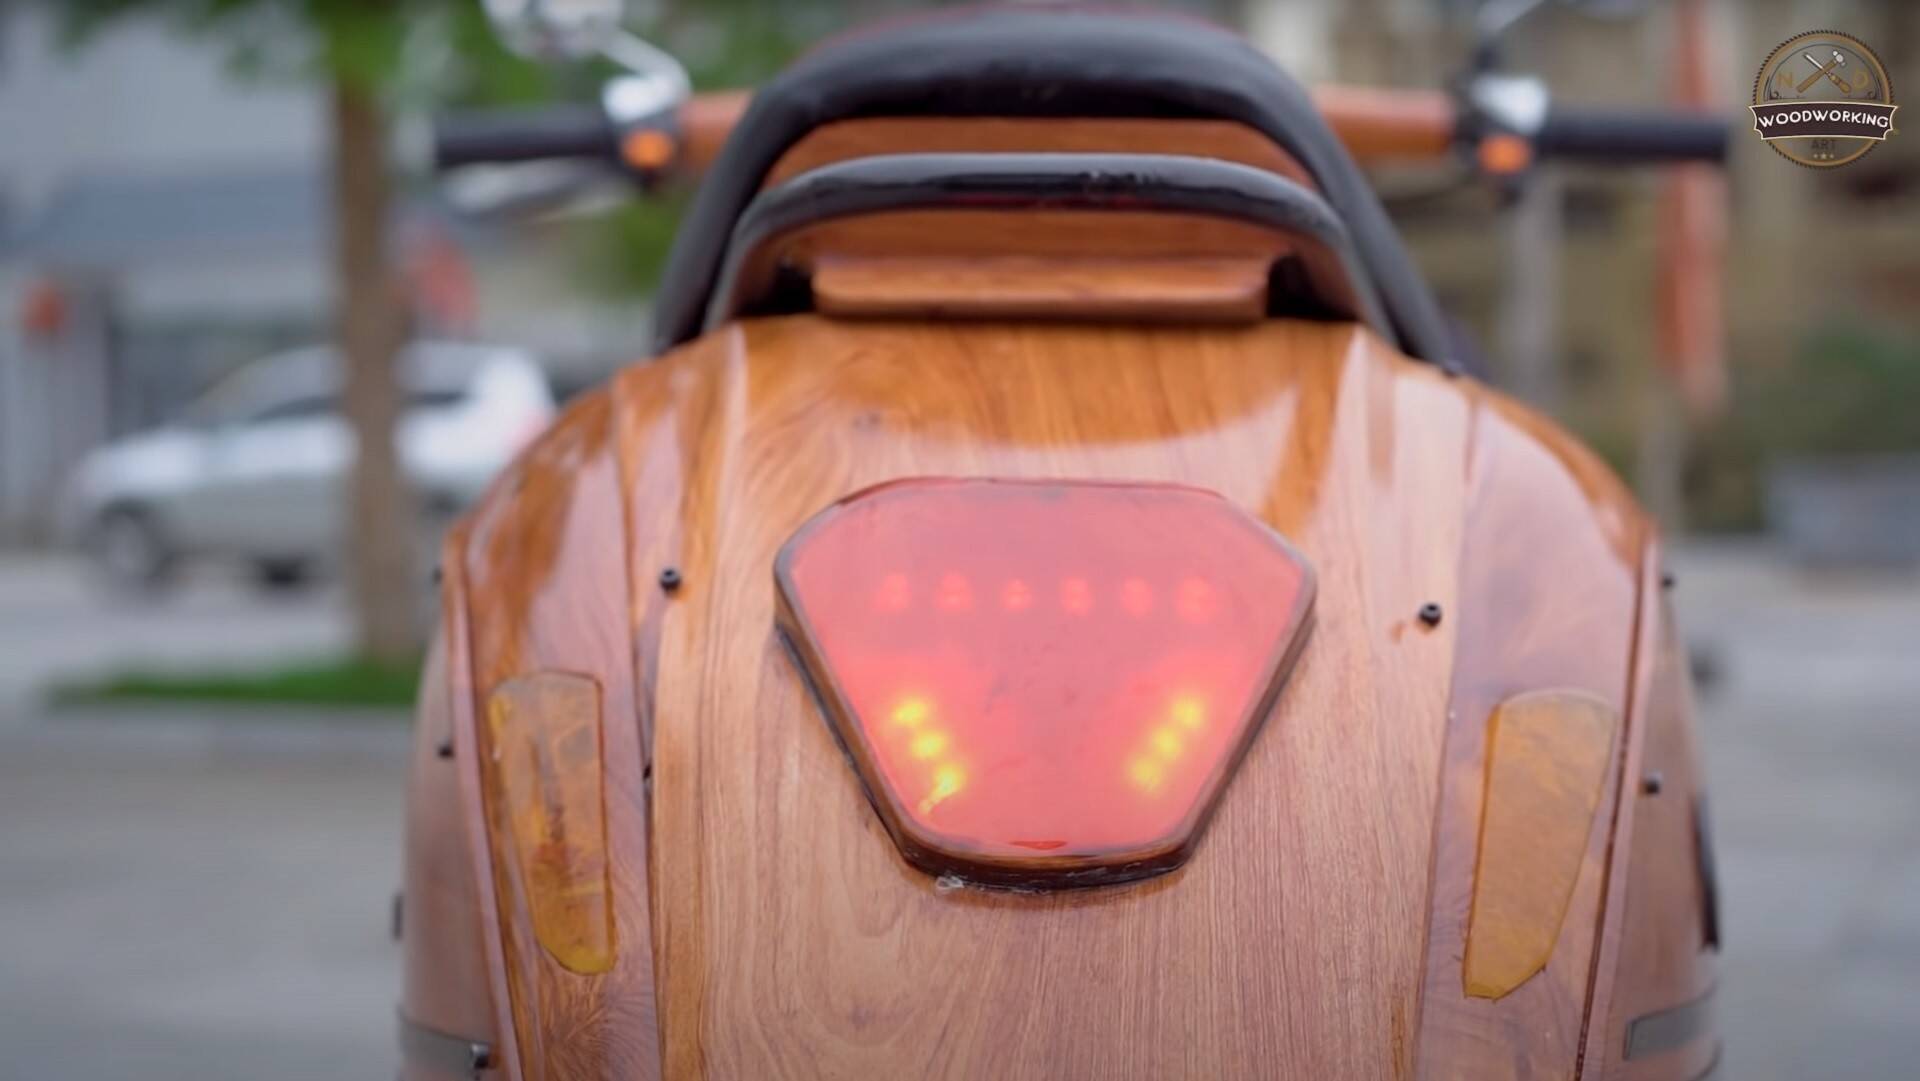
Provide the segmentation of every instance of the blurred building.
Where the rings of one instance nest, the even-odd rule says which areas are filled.
[[[324,103],[310,86],[237,77],[220,42],[190,38],[159,20],[117,22],[81,49],[64,48],[44,7],[0,2],[0,276],[0,544],[44,538],[65,476],[78,457],[111,437],[164,421],[226,370],[262,355],[327,337],[332,303],[330,209]],[[475,230],[443,210],[431,185],[411,185],[399,209],[398,256],[419,292],[439,302],[423,315],[420,331],[440,336],[484,337],[533,346],[556,365],[561,389],[588,381],[613,364],[639,335],[645,307],[571,299],[561,259],[540,259],[541,229]]]
[[[323,113],[311,90],[230,79],[220,46],[180,39],[159,24],[126,22],[78,54],[57,49],[40,7],[0,3],[0,233],[0,541],[37,531],[67,463],[109,435],[160,420],[220,371],[275,348],[325,335],[329,300]],[[1380,174],[1379,185],[1443,298],[1487,347],[1500,382],[1572,422],[1671,516],[1688,437],[1657,360],[1655,287],[1661,170],[1544,169],[1513,205],[1461,169]],[[1735,124],[1726,322],[1733,381],[1790,363],[1814,326],[1837,319],[1912,327],[1920,274],[1920,139],[1906,133],[1843,170],[1807,170],[1783,160]],[[444,330],[535,347],[577,385],[620,361],[641,339],[644,303],[590,294],[564,254],[567,230],[542,224],[486,228],[443,212],[431,185],[413,186],[402,258],[464,278],[469,312]],[[1436,88],[1460,72],[1471,47],[1472,0],[1225,0],[1182,5],[1233,22],[1304,80]],[[1670,101],[1675,53],[1671,0],[1547,2],[1504,42],[1509,67],[1545,76],[1559,101],[1660,107]],[[1710,82],[1736,117],[1763,55],[1797,31],[1829,26],[1856,34],[1878,50],[1899,88],[1920,86],[1920,6],[1900,0],[1709,0],[1714,44]]]
[[[315,333],[324,296],[323,133],[318,102],[298,87],[237,87],[217,49],[189,44],[155,23],[117,26],[82,52],[62,49],[45,10],[0,4],[0,186],[0,494],[0,538],[17,538],[38,529],[65,465],[105,437],[150,419],[224,362]]]
[[[1715,420],[1679,416],[1672,383],[1661,367],[1657,281],[1665,169],[1544,168],[1511,206],[1482,186],[1442,192],[1431,177],[1381,177],[1395,216],[1443,298],[1485,344],[1500,384],[1570,422],[1625,473],[1669,523],[1683,518],[1683,502],[1706,520],[1722,495],[1750,508],[1763,502],[1755,492],[1712,489],[1765,482],[1752,462],[1703,460],[1697,439]],[[1729,166],[1725,296],[1726,366],[1736,392],[1795,364],[1818,363],[1822,327],[1869,327],[1920,344],[1920,141],[1910,129],[1844,169],[1816,170],[1785,161],[1752,134],[1743,111],[1761,60],[1783,40],[1802,31],[1832,27],[1865,40],[1887,65],[1898,101],[1920,86],[1920,6],[1904,0],[1707,0],[1708,79],[1734,123]],[[1501,50],[1510,69],[1544,76],[1556,101],[1625,107],[1670,108],[1678,59],[1673,1],[1547,3],[1516,26]],[[1274,52],[1305,57],[1330,81],[1438,86],[1460,67],[1471,4],[1403,0],[1355,0],[1320,22],[1299,17],[1284,0],[1252,4],[1284,13],[1277,23],[1289,34],[1323,25],[1325,43],[1273,42]]]

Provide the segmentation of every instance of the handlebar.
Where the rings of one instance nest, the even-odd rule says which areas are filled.
[[[520,162],[554,158],[617,161],[651,177],[668,167],[677,172],[699,172],[709,164],[746,106],[748,94],[739,91],[697,95],[683,104],[674,118],[625,126],[616,123],[597,105],[576,105],[451,115],[435,123],[434,155],[437,168],[492,162]],[[1624,165],[1724,161],[1731,128],[1726,118],[1704,113],[1552,107],[1531,132],[1518,132],[1538,159]],[[1313,90],[1313,102],[1352,155],[1360,162],[1440,160],[1487,134],[1487,125],[1445,91],[1324,86]]]
[[[441,170],[471,164],[520,162],[557,159],[590,159],[616,161],[620,158],[620,133],[605,112],[598,105],[564,105],[453,114],[436,119],[433,134],[434,167]]]
[[[1724,161],[1728,150],[1730,126],[1725,117],[1704,113],[1668,112],[1555,107],[1550,110],[1532,140],[1536,151],[1542,158],[1626,165]]]

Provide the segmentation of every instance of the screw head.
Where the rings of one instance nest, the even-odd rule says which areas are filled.
[[[1440,605],[1434,602],[1429,602],[1422,605],[1418,612],[1418,619],[1429,628],[1439,625],[1443,616],[1443,611]]]
[[[671,592],[676,591],[682,583],[682,575],[676,567],[668,566],[661,571],[659,577],[659,584],[664,591]]]
[[[1677,579],[1673,571],[1668,570],[1664,570],[1661,575],[1660,580],[1661,587],[1667,590],[1671,590],[1675,586]]]
[[[1663,790],[1664,780],[1661,771],[1649,771],[1644,777],[1642,783],[1642,791],[1647,795],[1658,795]]]

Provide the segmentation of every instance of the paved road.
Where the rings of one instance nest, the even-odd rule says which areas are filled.
[[[397,955],[386,939],[386,906],[397,877],[403,751],[395,728],[241,716],[36,717],[22,708],[11,731],[0,725],[0,1078],[380,1078],[390,1074]],[[1717,656],[1725,678],[1702,702],[1723,880],[1727,950],[1719,1003],[1730,1077],[1742,1081],[1877,1081],[1914,1076],[1920,1057],[1920,660],[1920,580],[1801,581],[1755,551],[1715,549],[1682,552],[1678,600],[1691,636]],[[97,665],[147,655],[194,662],[243,640],[248,649],[311,651],[341,632],[332,600],[266,605],[217,582],[153,611],[88,608],[90,594],[52,575],[0,571],[0,651],[27,649],[39,664]],[[9,586],[34,594],[33,626],[18,621]]]
[[[1759,552],[1718,549],[1682,553],[1677,602],[1691,637],[1718,655],[1725,679],[1701,701],[1725,918],[1725,951],[1718,1008],[1727,1047],[1725,1076],[1734,1081],[1889,1081],[1920,1076],[1920,579],[1807,579],[1782,572]]]
[[[14,732],[0,744],[0,1078],[40,1079],[377,1079],[392,1076],[397,951],[388,940],[388,899],[398,882],[404,752],[402,725],[362,719],[356,737],[319,742],[295,729],[284,741],[258,729],[270,719],[234,717],[229,733],[198,718],[87,719],[64,715],[56,731]]]
[[[198,573],[171,591],[147,599],[111,595],[70,557],[6,554],[0,557],[0,731],[30,715],[35,688],[50,678],[81,678],[118,671],[132,665],[147,667],[234,665],[332,655],[348,643],[350,628],[337,588],[268,596],[242,582],[212,572]]]

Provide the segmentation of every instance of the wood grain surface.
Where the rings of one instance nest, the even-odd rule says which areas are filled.
[[[1019,315],[1070,318],[1087,316],[1090,301],[1102,317],[1124,320],[1193,316],[1169,307],[1192,303],[1200,320],[1214,321],[1222,306],[1244,311],[1256,267],[1261,277],[1257,298],[1268,300],[1265,277],[1277,261],[1294,257],[1317,298],[1342,310],[1354,310],[1354,282],[1333,252],[1311,237],[1239,221],[1194,214],[1121,210],[945,209],[889,211],[831,220],[772,236],[742,254],[734,309],[747,310],[796,272],[813,278],[832,264],[904,259],[949,272],[966,263],[965,280],[919,280],[922,295],[937,287],[941,296],[910,313],[924,316],[943,307],[983,309],[1007,303],[1005,287],[984,276],[1003,259],[1061,277],[1051,296],[1031,296]],[[1089,297],[1097,290],[1127,294],[1132,306]],[[1167,292],[1154,294],[1146,267],[1167,277]],[[1212,299],[1195,296],[1195,274],[1208,275]],[[1222,268],[1230,264],[1240,268],[1222,293]],[[835,283],[829,271],[827,304],[831,307]]]
[[[1297,163],[1258,132],[1230,121],[1087,118],[872,118],[845,120],[820,127],[792,147],[771,173],[778,180],[832,160],[883,152],[882,147],[934,150],[1120,150],[1151,153],[1198,153],[1281,171],[1300,169]],[[1313,103],[1352,156],[1363,164],[1435,161],[1450,156],[1459,120],[1447,91],[1329,85],[1312,89]],[[681,168],[695,174],[710,165],[750,101],[750,91],[733,90],[698,94],[680,109],[679,125],[682,137]]]
[[[1635,711],[1645,718],[1624,768],[1628,793],[1616,832],[1619,871],[1610,882],[1608,935],[1596,973],[1596,992],[1587,1050],[1588,1076],[1623,1081],[1690,1081],[1705,1074],[1721,1049],[1710,1024],[1672,1051],[1626,1058],[1628,1031],[1634,1020],[1703,1000],[1711,997],[1717,978],[1717,950],[1707,943],[1701,861],[1694,834],[1694,816],[1703,781],[1696,743],[1686,652],[1665,595],[1646,613]],[[1651,553],[1645,589],[1656,591],[1661,572],[1656,551]]]
[[[1436,837],[1417,1076],[1426,1080],[1572,1079],[1577,1074],[1618,782],[1618,763],[1612,765],[1561,928],[1544,970],[1502,998],[1492,1001],[1467,995],[1463,961],[1475,865],[1476,832],[1483,813],[1487,719],[1499,702],[1516,692],[1559,687],[1591,694],[1616,712],[1626,713],[1637,615],[1639,567],[1648,527],[1617,480],[1599,461],[1534,414],[1497,396],[1485,395],[1474,431],[1470,497],[1462,509],[1466,532],[1461,569],[1460,648],[1453,672]]]
[[[1259,257],[1226,258],[1044,259],[1016,255],[981,258],[899,257],[829,257],[816,262],[812,279],[813,304],[824,314],[853,318],[865,317],[1122,319],[1131,321],[1254,322],[1266,312],[1270,259]]]
[[[852,325],[804,317],[749,323],[626,377],[626,396],[644,384],[711,383],[681,510],[683,586],[662,624],[655,729],[654,868],[664,1050],[669,1077],[1165,1077],[1245,1074],[1382,1077],[1405,1073],[1412,1056],[1430,826],[1452,632],[1410,629],[1423,601],[1452,602],[1467,416],[1465,399],[1434,369],[1404,361],[1348,327],[1285,322],[1240,330],[1125,331],[1090,327]],[[1191,863],[1159,881],[1068,896],[942,889],[900,860],[773,632],[773,553],[808,515],[850,491],[899,476],[941,474],[1156,479],[1210,486],[1290,536],[1321,570],[1320,626]]]
[[[498,481],[487,500],[448,540],[447,588],[456,601],[455,618],[464,623],[472,664],[465,688],[469,698],[456,751],[478,787],[479,761],[493,758],[488,727],[473,720],[494,690],[512,678],[545,669],[589,674],[599,682],[605,716],[603,774],[616,952],[607,971],[587,974],[569,971],[537,942],[499,792],[483,792],[485,892],[496,898],[499,963],[509,990],[500,1027],[511,1027],[518,1040],[502,1049],[513,1075],[530,1079],[659,1077],[647,871],[646,799],[627,587],[624,488],[614,442],[612,401],[595,394],[573,409]]]
[[[402,958],[401,1014],[417,1024],[493,1046],[499,1040],[478,882],[467,841],[456,763],[439,752],[442,742],[451,738],[454,725],[451,681],[447,670],[447,651],[443,640],[430,651],[423,670],[408,785],[401,928]],[[427,1063],[402,1060],[403,1077],[423,1080],[434,1077]]]
[[[449,666],[463,784],[482,808],[473,706],[503,680],[541,667],[594,675],[606,690],[606,769],[618,956],[605,975],[572,974],[543,955],[501,863],[494,817],[481,818],[474,855],[509,1076],[728,1078],[992,1077],[1575,1077],[1600,928],[1618,926],[1605,875],[1620,773],[1613,762],[1563,926],[1545,970],[1497,1002],[1467,997],[1460,964],[1473,877],[1486,720],[1494,704],[1519,690],[1570,686],[1627,709],[1646,525],[1614,478],[1545,421],[1476,385],[1404,359],[1352,325],[1275,320],[1244,326],[852,321],[805,315],[736,324],[626,373],[572,407],[451,540]],[[1292,539],[1319,572],[1318,629],[1189,864],[1157,880],[1068,895],[947,888],[901,860],[774,630],[773,554],[808,516],[855,489],[916,474],[1157,480],[1212,488]]]

